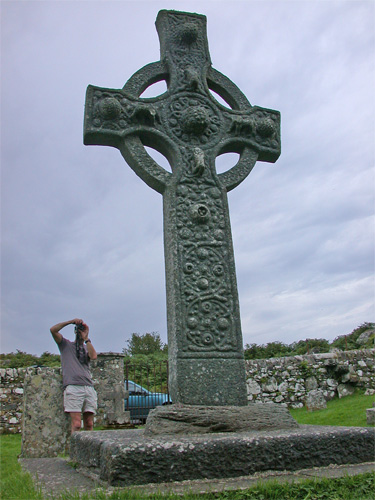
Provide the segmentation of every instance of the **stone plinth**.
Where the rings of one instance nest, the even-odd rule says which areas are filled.
[[[224,406],[211,407],[180,405],[169,405],[157,407],[149,413],[146,424],[145,435],[158,435],[167,434],[171,435],[184,434],[195,434],[225,432],[238,432],[297,428],[298,424],[292,417],[285,406],[271,403],[267,404],[252,404],[246,407]]]
[[[133,430],[86,432],[75,433],[72,437],[71,448],[71,459],[79,463],[79,469],[82,473],[89,472],[112,485],[121,486],[208,478],[224,478],[244,476],[263,471],[274,471],[293,470],[333,464],[355,464],[374,460],[375,430],[370,428],[301,426],[294,429],[274,431],[205,434],[173,437],[164,435],[155,437],[145,436],[143,430]]]
[[[130,426],[130,412],[124,410],[124,399],[127,397],[124,385],[124,355],[112,352],[98,353],[98,358],[90,363],[90,368],[95,386],[98,396],[98,405],[97,414],[95,418],[95,426],[103,425],[113,428],[117,426]]]
[[[63,408],[62,376],[60,368],[42,368],[27,368],[24,381],[24,404],[22,424],[22,443],[21,456],[30,458],[53,457],[68,451],[70,435],[70,416],[64,413]]]
[[[375,407],[366,410],[366,414],[367,424],[371,425],[375,425]]]

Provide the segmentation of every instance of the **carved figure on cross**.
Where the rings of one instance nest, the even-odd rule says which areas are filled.
[[[163,196],[168,332],[170,371],[169,385],[173,402],[190,404],[225,405],[247,405],[241,326],[227,194],[247,177],[257,161],[275,162],[280,154],[280,112],[251,105],[241,91],[226,77],[212,67],[208,47],[205,16],[174,11],[159,11],[156,23],[161,49],[161,60],[147,65],[134,74],[120,90],[88,86],[85,110],[84,139],[85,145],[106,145],[118,148],[127,162],[140,178]],[[215,157],[227,152],[235,152],[240,154],[239,162],[227,172],[217,174],[215,167]],[[155,98],[140,98],[146,88],[163,79],[167,84],[167,92]],[[148,155],[144,146],[154,148],[168,158],[172,172],[165,170]],[[229,106],[224,106],[216,100],[210,90],[218,94]]]

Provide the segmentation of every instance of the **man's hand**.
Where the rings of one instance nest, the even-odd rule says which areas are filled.
[[[96,351],[91,342],[90,340],[86,345],[87,351],[90,359],[93,360],[97,359],[97,355]],[[89,333],[89,329],[88,325],[83,322],[81,324],[83,328],[81,331],[81,335],[82,341],[84,341],[88,340]]]
[[[82,340],[84,341],[88,339],[89,333],[89,328],[87,324],[85,324],[81,319],[81,327],[82,329],[80,331]]]

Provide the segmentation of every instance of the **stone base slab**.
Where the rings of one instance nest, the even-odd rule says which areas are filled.
[[[239,432],[299,428],[298,424],[291,415],[287,407],[274,403],[265,404],[250,404],[246,406],[204,406],[182,405],[171,405],[159,406],[150,411],[147,420],[145,434],[151,436],[166,434],[195,434],[225,432]]]
[[[181,436],[159,436],[151,438],[145,435],[143,430],[131,430],[84,432],[74,433],[71,439],[70,457],[89,473],[94,475],[114,486],[127,486],[131,485],[200,479],[231,478],[267,471],[298,470],[311,467],[321,467],[330,465],[355,464],[374,460],[375,430],[370,428],[307,426],[301,426],[297,429],[235,433],[224,433]]]

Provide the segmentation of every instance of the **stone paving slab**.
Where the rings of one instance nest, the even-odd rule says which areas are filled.
[[[161,492],[165,494],[171,493],[182,494],[189,492],[199,493],[246,489],[256,485],[260,482],[264,483],[268,481],[288,482],[299,481],[306,479],[327,477],[334,478],[348,475],[352,476],[367,472],[375,471],[375,461],[352,465],[332,465],[328,467],[306,469],[292,472],[286,471],[258,473],[253,475],[234,478],[203,480],[195,480],[153,484],[131,487],[132,491],[142,492],[145,497],[154,493]],[[109,487],[104,483],[82,475],[63,458],[41,458],[39,459],[20,459],[21,467],[33,476],[36,485],[41,487],[46,497],[52,497],[67,490],[72,493],[76,491],[88,493],[102,487],[109,493],[121,488]]]
[[[19,461],[23,469],[32,475],[36,486],[41,486],[44,495],[53,497],[54,494],[62,493],[67,490],[71,492],[76,491],[82,493],[92,491],[102,486],[98,481],[80,474],[73,466],[69,464],[68,460],[63,458],[58,457],[56,458],[20,458]]]
[[[287,471],[277,472],[273,471],[235,478],[231,478],[211,480],[194,480],[170,483],[154,484],[132,487],[131,490],[142,492],[146,495],[150,495],[153,493],[158,493],[169,494],[167,493],[183,494],[189,492],[196,493],[223,492],[225,491],[244,490],[259,484],[264,484],[271,481],[276,481],[280,483],[289,483],[296,482],[308,479],[328,477],[326,478],[333,478],[342,477],[348,475],[353,476],[367,472],[375,471],[375,462],[371,462],[361,464],[340,466],[332,465],[328,467],[305,469],[293,472]]]

